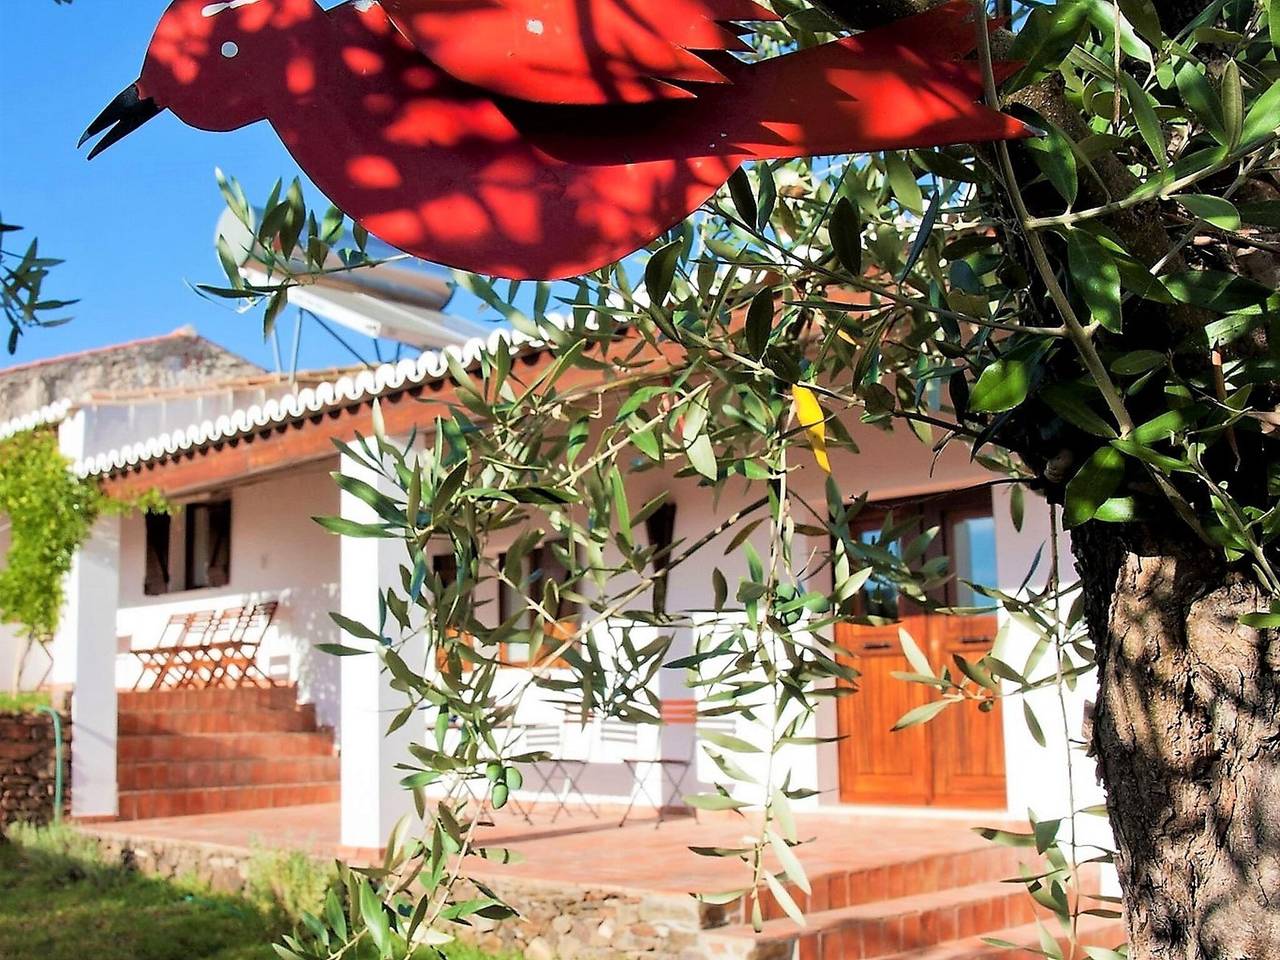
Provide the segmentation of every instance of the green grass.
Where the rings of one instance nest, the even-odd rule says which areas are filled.
[[[8,691],[0,691],[0,713],[17,713],[30,712],[41,706],[49,706],[51,702],[50,694],[40,691],[32,692],[23,692],[15,694]]]
[[[7,960],[171,960],[279,960],[271,944],[292,929],[301,910],[316,910],[334,873],[297,853],[256,851],[249,870],[249,894],[245,897],[219,895],[196,883],[163,881],[103,861],[94,843],[68,826],[41,828],[15,824],[0,841],[0,958]],[[520,960],[515,956],[493,958],[464,944],[452,944],[445,950],[447,960]]]
[[[68,828],[37,830],[21,827],[10,830],[10,842],[0,845],[0,957],[38,960],[78,960],[91,956],[98,960],[267,960],[277,957],[269,944],[284,931],[279,912],[265,910],[243,899],[212,894],[196,885],[166,882],[102,864],[91,843]]]

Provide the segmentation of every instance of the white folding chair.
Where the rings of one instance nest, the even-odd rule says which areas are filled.
[[[577,766],[579,775],[586,762],[564,757],[563,724],[539,724],[523,727],[521,739],[524,751],[547,754],[547,759],[535,763],[532,767],[541,784],[535,794],[535,801],[544,794],[552,796],[557,804],[551,820],[553,824],[562,812],[567,813],[570,795],[576,793],[583,804],[591,815],[598,818],[599,814],[578,786],[570,767]],[[557,791],[552,788],[552,779],[561,776],[561,788]]]
[[[684,775],[691,765],[689,760],[661,757],[659,747],[657,756],[642,756],[640,749],[640,726],[618,718],[606,717],[600,722],[600,739],[621,761],[627,768],[633,783],[628,805],[618,825],[624,826],[641,795],[657,809],[656,829],[664,822],[668,806],[673,806],[680,797]],[[665,789],[660,789],[657,799],[649,792],[645,776],[656,765],[662,772]]]

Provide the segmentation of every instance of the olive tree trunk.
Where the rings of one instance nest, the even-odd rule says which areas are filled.
[[[1092,743],[1106,791],[1133,960],[1262,960],[1280,957],[1280,633],[1240,626],[1240,615],[1266,608],[1259,589],[1245,576],[1225,570],[1210,548],[1181,540],[1172,521],[1166,529],[1124,530],[1094,525],[1079,532],[1073,544],[1084,584],[1090,630],[1097,646],[1100,688],[1094,716]]]

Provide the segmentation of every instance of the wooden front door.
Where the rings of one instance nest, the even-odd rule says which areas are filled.
[[[902,652],[898,628],[906,629],[937,670],[958,654],[971,661],[990,649],[998,625],[994,615],[950,616],[926,613],[896,595],[891,586],[870,581],[858,599],[859,612],[900,619],[891,625],[838,624],[835,641],[851,653],[850,663],[860,672],[856,693],[838,699],[839,781],[841,802],[989,809],[1004,808],[1006,800],[1002,725],[999,707],[982,713],[974,702],[950,706],[928,723],[893,732],[892,727],[906,712],[940,695],[935,689],[893,677],[893,673],[914,672]],[[865,508],[857,534],[872,543],[890,506],[900,517],[907,512],[921,515],[918,529],[939,526],[931,553],[948,555],[959,578],[988,583],[994,580],[994,542],[989,493],[982,498],[949,497],[924,505],[885,505]],[[964,586],[952,580],[940,602],[958,606],[980,606]]]

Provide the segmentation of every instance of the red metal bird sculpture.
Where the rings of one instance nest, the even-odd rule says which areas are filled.
[[[977,42],[969,0],[955,0],[927,13],[836,42],[748,64],[732,54],[749,49],[736,22],[774,20],[777,15],[749,0],[381,0],[353,0],[326,11],[313,0],[174,0],[156,28],[140,79],[119,95],[90,126],[80,144],[106,130],[91,158],[166,108],[197,129],[225,131],[267,119],[304,170],[337,206],[382,240],[422,258],[484,274],[549,279],[576,275],[621,259],[695,211],[745,160],[790,158],[1015,138],[1030,133],[1021,122],[977,104],[982,84],[976,62],[961,59]]]

